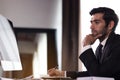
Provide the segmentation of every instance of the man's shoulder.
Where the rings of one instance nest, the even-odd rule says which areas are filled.
[[[112,44],[117,45],[115,44],[119,45],[120,45],[120,34],[118,34],[112,33],[109,38],[108,40],[108,44],[111,44],[114,45]]]
[[[115,34],[113,38],[112,44],[113,43],[119,45],[120,45],[120,34]]]
[[[115,40],[119,40],[120,38],[120,34],[115,34],[114,38]]]

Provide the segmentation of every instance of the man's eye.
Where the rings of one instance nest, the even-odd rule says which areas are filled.
[[[96,20],[95,24],[99,24],[98,20],[97,22]]]

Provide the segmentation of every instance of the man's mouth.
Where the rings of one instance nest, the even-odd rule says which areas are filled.
[[[96,36],[97,34],[98,33],[94,30],[91,31],[91,32],[93,36]]]

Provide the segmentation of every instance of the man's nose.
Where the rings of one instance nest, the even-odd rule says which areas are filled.
[[[94,25],[92,23],[90,26],[90,29],[94,29]]]

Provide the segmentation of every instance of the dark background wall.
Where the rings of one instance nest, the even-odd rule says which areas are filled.
[[[79,28],[79,0],[63,0],[63,18],[62,16],[63,21],[63,25],[62,27],[63,29],[62,32],[63,30],[62,34],[63,38],[62,43],[62,69],[65,70],[70,70],[68,71],[72,70],[77,71],[78,69],[78,47],[79,41],[78,43],[78,38],[79,34],[78,36]]]

